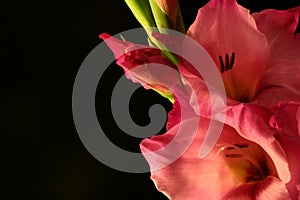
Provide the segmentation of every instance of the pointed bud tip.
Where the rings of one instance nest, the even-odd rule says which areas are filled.
[[[101,33],[100,35],[99,33],[99,38],[105,40],[111,37],[112,36],[106,33]]]

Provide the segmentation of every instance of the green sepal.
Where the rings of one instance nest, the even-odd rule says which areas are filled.
[[[172,94],[167,94],[162,92],[158,90],[152,89],[161,95],[162,96],[166,98],[173,104],[174,104],[175,100],[174,99],[174,95]]]
[[[151,27],[155,27],[155,22],[152,14],[151,9],[149,2],[149,0],[125,0],[126,3],[134,15],[141,25],[145,28]],[[148,36],[152,35],[152,32],[147,32]]]

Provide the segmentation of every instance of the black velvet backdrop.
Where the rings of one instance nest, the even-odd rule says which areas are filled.
[[[119,199],[167,199],[162,193],[157,192],[148,174],[131,174],[117,171],[103,165],[89,154],[79,139],[73,123],[71,106],[73,81],[82,62],[91,50],[101,42],[97,34],[104,32],[115,34],[133,28],[140,27],[124,2],[115,0],[105,1],[80,1],[76,2],[70,1],[59,2],[47,1],[41,1],[37,3],[27,1],[2,3],[0,15],[1,25],[1,80],[1,106],[2,122],[0,127],[2,156],[1,164],[4,168],[0,180],[4,186],[2,195],[9,195],[4,199],[81,200]],[[128,136],[120,131],[113,122],[109,108],[111,91],[113,85],[123,72],[118,66],[112,64],[99,84],[102,89],[97,90],[96,103],[97,112],[101,112],[100,122],[103,126],[109,138],[116,144],[125,149],[138,152],[140,140]],[[171,109],[170,103],[155,93],[140,89],[133,95],[130,107],[133,118],[139,124],[148,124],[148,107],[155,103],[163,104],[167,111]],[[244,0],[238,2],[253,12],[268,8],[286,9],[299,5],[299,0],[288,0],[275,2],[271,0],[254,1]],[[182,14],[187,28],[191,24],[196,16],[197,9],[208,1],[199,0],[180,1]]]

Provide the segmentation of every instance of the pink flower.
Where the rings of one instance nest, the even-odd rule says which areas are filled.
[[[194,141],[191,134],[195,126],[195,122],[198,118],[192,116],[169,128],[166,134],[146,139],[141,143],[141,149],[145,156],[151,168],[151,178],[154,182],[158,190],[162,192],[171,199],[175,200],[212,199],[272,199],[276,200],[291,199],[299,199],[300,171],[300,129],[299,124],[300,104],[289,103],[289,104],[281,105],[272,111],[261,106],[241,104],[233,109],[228,115],[228,123],[225,125],[218,142],[210,153],[203,159],[199,159],[199,148],[202,143],[208,127],[209,119],[205,118],[201,118],[196,137]],[[159,168],[169,158],[170,160],[172,156],[165,156],[177,151],[178,146],[173,149],[168,149],[168,152],[154,154],[147,154],[150,152],[155,152],[162,149],[177,135],[180,127],[186,131],[185,140],[193,139],[193,144],[184,153],[180,158],[167,167]],[[283,125],[294,123],[292,129]],[[169,121],[177,120],[179,118],[170,116]],[[296,112],[289,112],[292,108]],[[180,109],[176,105],[175,110]]]
[[[196,96],[182,95],[175,91],[175,96],[186,104],[175,102],[173,110],[169,113],[168,132],[163,135],[144,140],[141,144],[141,148],[152,170],[151,176],[158,190],[175,200],[190,199],[299,199],[300,171],[300,137],[299,104],[289,102],[300,100],[299,76],[300,64],[298,56],[300,52],[299,35],[293,35],[298,23],[300,7],[286,11],[267,10],[260,13],[250,15],[248,10],[238,5],[235,0],[213,0],[200,9],[196,20],[188,31],[188,35],[200,43],[209,53],[213,59],[217,63],[225,85],[226,93],[229,97],[225,126],[217,143],[207,157],[199,159],[199,150],[207,130],[210,119],[210,110],[209,95],[200,74],[196,74],[193,67],[183,62],[179,64],[179,71],[191,84]],[[149,154],[165,147],[176,135],[180,127],[185,127],[186,140],[193,140],[192,144],[177,161],[166,167],[159,169],[177,149],[170,149],[162,154]],[[189,133],[194,129],[193,122],[200,118],[200,122],[195,140]],[[181,115],[180,107],[184,108],[189,114]],[[243,105],[239,102],[253,102]]]
[[[109,34],[103,33],[98,36],[103,39],[106,43],[112,50],[117,61],[117,64],[121,66],[124,70],[126,74],[127,78],[131,79],[134,82],[138,82],[142,84],[146,89],[153,89],[165,95],[172,95],[173,93],[171,89],[176,85],[181,84],[180,77],[175,65],[170,62],[169,60],[162,56],[162,53],[160,49],[142,45],[135,44],[127,41],[122,41],[110,36]]]
[[[296,8],[284,11],[272,10],[267,10],[250,15],[248,10],[237,4],[235,0],[212,0],[199,10],[196,20],[189,28],[187,34],[201,44],[209,53],[217,65],[222,76],[225,86],[227,95],[231,98],[240,102],[254,102],[269,106],[275,105],[280,101],[300,101],[300,95],[299,75],[300,67],[300,34],[295,35],[295,31],[299,20],[300,6]]]

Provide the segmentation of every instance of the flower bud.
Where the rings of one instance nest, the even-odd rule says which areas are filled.
[[[154,16],[155,21],[156,25],[160,31],[160,32],[164,33],[165,31],[159,28],[166,28],[179,31],[180,32],[185,33],[185,30],[180,10],[179,5],[177,0],[149,0],[153,16]]]

